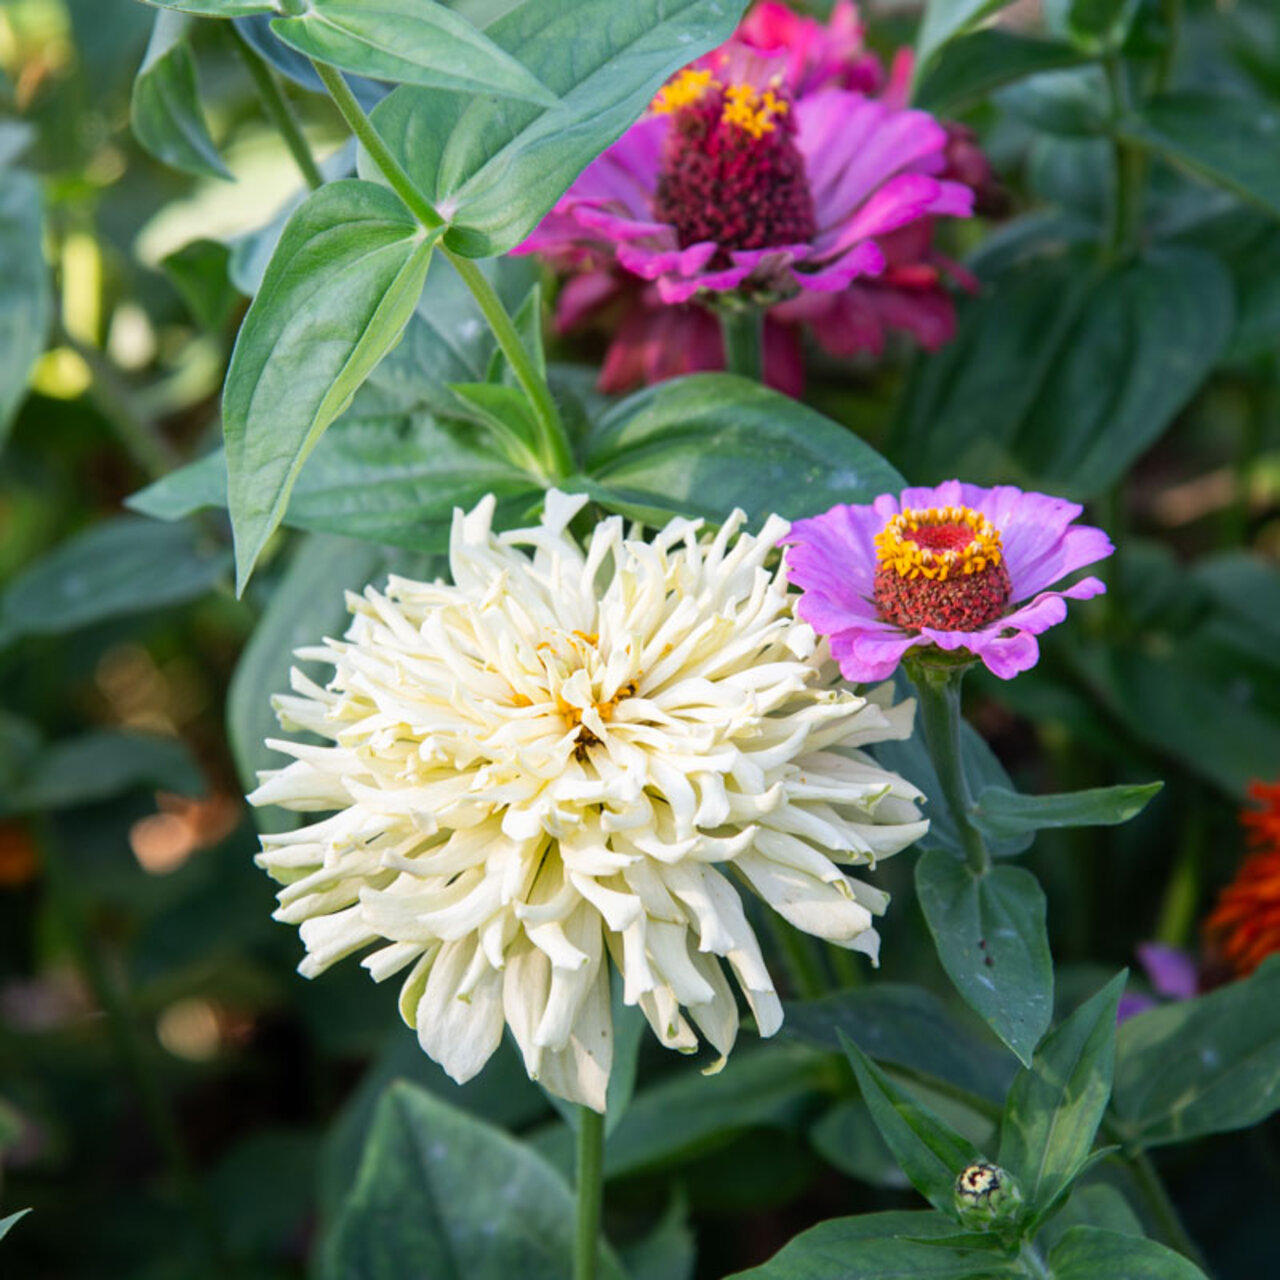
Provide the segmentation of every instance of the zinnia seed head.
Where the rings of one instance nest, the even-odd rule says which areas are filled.
[[[923,835],[914,788],[863,753],[867,744],[910,734],[912,705],[892,706],[888,687],[862,698],[836,686],[837,670],[809,627],[795,618],[776,548],[788,525],[775,517],[754,537],[737,513],[713,536],[677,519],[646,542],[614,518],[598,524],[584,548],[567,531],[586,498],[550,493],[541,525],[500,535],[492,530],[493,498],[453,521],[450,585],[392,578],[385,590],[349,597],[354,619],[345,638],[298,654],[334,668],[326,687],[294,671],[294,694],[276,701],[283,726],[318,734],[326,743],[272,742],[294,762],[264,776],[251,800],[318,815],[300,831],[264,836],[259,862],[283,885],[277,918],[301,926],[308,976],[359,950],[376,981],[403,974],[401,1010],[427,1052],[461,1082],[481,1069],[509,1025],[530,1074],[560,1096],[603,1110],[612,1049],[608,968],[620,970],[625,1002],[639,1005],[665,1046],[693,1052],[700,1034],[724,1060],[739,1025],[731,974],[765,1036],[778,1029],[782,1009],[739,895],[748,887],[794,926],[875,958],[879,940],[871,923],[888,898],[837,865],[871,865]]]
[[[876,561],[874,597],[879,616],[909,631],[929,627],[941,630],[973,631],[999,618],[1010,602],[1011,584],[1003,556],[1000,533],[986,517],[967,507],[907,509],[892,517],[875,539]]]

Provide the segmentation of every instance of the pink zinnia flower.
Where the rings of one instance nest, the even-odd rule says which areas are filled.
[[[1059,591],[1047,590],[1069,573],[1111,555],[1113,547],[1103,530],[1073,524],[1083,508],[1066,500],[1005,486],[986,489],[952,480],[933,488],[908,488],[898,497],[882,495],[869,505],[839,505],[822,515],[793,523],[787,557],[791,582],[803,591],[796,612],[829,641],[844,676],[855,683],[887,679],[911,648],[934,646],[947,651],[968,651],[1003,680],[1034,666],[1039,656],[1037,636],[1066,618],[1066,599],[1087,599],[1106,591],[1101,581],[1091,576]]]
[[[772,358],[766,361],[766,381],[797,395],[804,380],[797,328],[806,325],[831,354],[881,353],[889,330],[904,331],[932,350],[955,331],[947,274],[969,286],[971,278],[932,252],[932,217],[970,215],[974,193],[951,172],[953,144],[948,129],[926,113],[865,95],[885,86],[879,61],[865,50],[855,7],[839,3],[827,26],[776,3],[756,5],[730,42],[675,77],[659,94],[652,111],[588,168],[517,252],[539,252],[571,276],[559,303],[559,328],[569,330],[611,301],[625,303],[625,319],[612,344],[600,385],[611,391],[687,371],[725,366],[717,319],[702,307],[733,291],[771,308]],[[693,342],[692,349],[672,349],[676,339]]]

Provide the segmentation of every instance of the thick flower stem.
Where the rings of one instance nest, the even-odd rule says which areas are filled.
[[[762,382],[764,374],[763,339],[764,327],[764,311],[756,306],[740,309],[721,308],[719,315],[727,371]]]
[[[1147,154],[1143,146],[1112,136],[1115,177],[1115,192],[1108,248],[1110,259],[1120,259],[1137,252],[1141,243],[1144,201],[1147,173]],[[1131,110],[1129,87],[1125,66],[1118,56],[1113,56],[1104,61],[1111,98],[1112,126],[1115,130]]]
[[[253,80],[264,110],[283,140],[309,187],[314,190],[322,186],[324,179],[295,116],[272,71],[243,37],[234,23],[226,23],[221,26],[228,31],[240,57]]]
[[[548,480],[560,480],[573,472],[572,454],[565,430],[549,388],[523,344],[495,289],[473,261],[457,254],[440,243],[439,251],[446,257],[473,294],[515,376],[529,400],[540,432],[541,460]],[[446,221],[423,194],[379,134],[338,70],[313,60],[314,67],[345,120],[380,172],[417,220],[427,229],[442,227]]]
[[[576,1188],[577,1204],[573,1280],[595,1280],[598,1262],[603,1183],[604,1115],[583,1105],[579,1110],[579,1123],[577,1133],[577,1167]]]
[[[938,776],[944,799],[957,828],[967,863],[974,874],[981,875],[990,870],[990,856],[982,836],[970,821],[972,800],[963,770],[960,739],[961,719],[961,686],[967,663],[932,664],[923,659],[906,659],[904,665],[918,692],[925,741]]]
[[[146,1122],[165,1161],[182,1202],[205,1249],[205,1273],[214,1278],[228,1275],[225,1254],[212,1208],[195,1173],[176,1121],[152,1068],[124,996],[103,957],[85,919],[69,872],[46,819],[33,826],[50,906],[75,955],[76,961],[104,1016],[106,1027],[120,1061],[134,1088]]]

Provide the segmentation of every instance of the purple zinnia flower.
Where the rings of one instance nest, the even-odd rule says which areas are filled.
[[[911,648],[933,646],[949,651],[966,650],[1004,680],[1034,666],[1039,656],[1036,636],[1066,618],[1066,599],[1087,599],[1106,591],[1101,581],[1091,576],[1059,591],[1047,590],[1067,574],[1110,555],[1114,548],[1103,530],[1073,524],[1083,508],[1063,499],[1006,486],[987,489],[950,480],[934,488],[908,488],[898,498],[886,493],[869,505],[838,505],[825,514],[793,523],[787,557],[791,582],[803,591],[796,610],[818,632],[829,637],[832,653],[850,682],[885,680]]]
[[[1200,987],[1199,969],[1195,958],[1183,949],[1152,942],[1144,942],[1137,946],[1136,953],[1154,992],[1159,996],[1176,1001],[1191,999],[1197,995]],[[1121,996],[1117,1012],[1117,1021],[1122,1022],[1133,1016],[1157,1006],[1159,1002],[1155,997],[1143,993],[1127,992]]]

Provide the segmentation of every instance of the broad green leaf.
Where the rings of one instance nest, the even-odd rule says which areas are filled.
[[[1110,1098],[1113,1077],[1117,1005],[1127,977],[1122,973],[1072,1014],[1041,1043],[1030,1066],[1019,1073],[1009,1094],[1002,1125],[998,1163],[1017,1178],[1033,1220],[1041,1220],[1058,1204],[1088,1160],[1095,1135]]]
[[[911,1185],[885,1142],[866,1105],[860,1098],[847,1098],[839,1101],[809,1129],[809,1139],[812,1146],[832,1167],[869,1185],[904,1190]]]
[[[854,1070],[863,1099],[882,1136],[912,1184],[942,1213],[953,1214],[956,1179],[967,1166],[984,1158],[974,1145],[952,1129],[936,1115],[891,1081],[850,1038],[840,1033],[844,1050]]]
[[[241,302],[241,296],[231,281],[229,273],[231,251],[225,243],[206,239],[196,239],[162,260],[162,265],[194,317],[204,329],[221,332]]]
[[[1280,959],[1273,957],[1252,977],[1191,1000],[1164,1005],[1127,1019],[1118,1032],[1113,1106],[1127,1137],[1143,1146],[1156,1146],[1251,1126],[1280,1108]]]
[[[913,476],[924,482],[963,473],[979,483],[1008,480],[1087,498],[1107,487],[1156,441],[1209,375],[1233,334],[1234,311],[1230,277],[1209,254],[1183,249],[1160,249],[1139,260],[1102,271],[1094,264],[1092,251],[1080,250],[1033,262],[1001,279],[981,298],[961,307],[957,340],[922,367],[905,400],[894,453],[912,460]]]
[[[673,513],[703,516],[718,521],[740,506],[755,521],[772,511],[791,519],[824,511],[838,502],[868,502],[883,492],[898,490],[903,482],[892,467],[855,435],[798,402],[751,381],[725,374],[700,374],[650,387],[622,401],[597,422],[586,443],[584,469],[591,481],[590,493],[601,503],[625,514],[649,514],[652,521]]]
[[[1089,1181],[1087,1175],[1075,1183],[1063,1208],[1044,1227],[1036,1242],[1042,1247],[1051,1249],[1071,1228],[1078,1226],[1100,1227],[1118,1233],[1141,1237],[1145,1234],[1141,1221],[1122,1191],[1109,1183]]]
[[[629,1280],[693,1280],[696,1261],[696,1239],[688,1221],[688,1208],[685,1195],[678,1191],[672,1198],[670,1206],[655,1227],[642,1239],[620,1249],[621,1258]]]
[[[1096,138],[1106,133],[1110,127],[1107,84],[1103,72],[1094,64],[1044,72],[1005,89],[999,95],[999,105],[1042,132],[1069,139]]]
[[[32,1210],[29,1209],[23,1209],[0,1220],[0,1240],[3,1240],[14,1226]]]
[[[42,202],[40,188],[35,178],[23,171],[5,171],[0,177],[0,449],[4,443],[17,410],[26,396],[29,373],[44,347],[52,315],[52,298],[48,268],[44,259]]]
[[[328,1280],[397,1280],[428,1275],[437,1280],[563,1280],[572,1270],[574,1201],[567,1184],[533,1151],[501,1131],[406,1083],[392,1084],[379,1103],[357,1183],[322,1253],[321,1275]],[[622,1280],[621,1268],[606,1245],[601,1248],[599,1280]]]
[[[941,50],[932,67],[920,82],[913,96],[913,105],[937,113],[953,112],[985,97],[994,90],[1010,83],[1041,72],[1077,65],[1085,55],[1066,43],[1027,38],[996,29],[988,28],[949,42]]]
[[[1203,1272],[1185,1257],[1152,1240],[1093,1226],[1080,1226],[1071,1228],[1050,1252],[1048,1263],[1050,1280],[1098,1280],[1102,1277],[1130,1280],[1207,1280]]]
[[[1081,49],[1091,54],[1098,54],[1118,50],[1123,43],[1142,0],[1070,0],[1064,15],[1065,31]]]
[[[966,1001],[1024,1064],[1028,1064],[1052,1017],[1053,972],[1046,929],[1044,893],[1035,877],[1023,868],[1001,865],[978,877],[954,854],[930,849],[917,859],[915,875],[916,892],[944,968]]]
[[[32,125],[24,121],[16,120],[0,119],[0,169],[7,169],[24,154],[36,137],[36,130]]]
[[[1002,1102],[1013,1077],[1012,1061],[1005,1052],[977,1038],[937,996],[921,987],[879,982],[869,986],[838,992],[810,1001],[787,1004],[781,1037],[836,1051],[841,1050],[840,1035],[847,1035],[874,1059],[933,1076],[992,1101]]]
[[[1203,178],[1267,209],[1280,217],[1280,114],[1255,100],[1199,91],[1186,91],[1163,96],[1145,103],[1142,114],[1122,121],[1119,127],[1122,136],[1151,148]]]
[[[295,649],[344,634],[350,621],[344,591],[359,591],[380,577],[386,566],[386,551],[372,543],[315,535],[299,546],[282,578],[273,585],[266,608],[236,665],[227,696],[227,734],[242,784],[247,791],[256,787],[259,770],[281,767],[280,755],[265,746],[265,739],[281,735],[272,705],[273,696],[288,693]],[[259,824],[286,821],[291,817],[274,807],[254,811]]]
[[[343,412],[366,377],[399,339],[421,294],[434,241],[390,191],[370,183],[350,180],[328,184],[313,194],[290,220],[240,332],[228,373],[222,408],[228,467],[228,496],[236,543],[237,583],[242,590],[265,543],[282,519],[301,466],[330,423]]]
[[[818,1096],[835,1089],[835,1058],[795,1044],[736,1050],[718,1074],[705,1076],[687,1066],[637,1094],[605,1147],[605,1173],[610,1178],[666,1167],[695,1153],[709,1150],[752,1128],[799,1129]],[[535,1146],[554,1163],[567,1170],[573,1166],[572,1136],[560,1122],[536,1136]]]
[[[142,734],[101,730],[56,742],[40,751],[29,764],[22,783],[0,799],[0,812],[17,813],[59,809],[106,800],[143,786],[191,795],[203,794],[206,785],[201,772],[180,740]]]
[[[330,533],[432,553],[446,550],[453,508],[470,509],[489,492],[497,495],[496,527],[513,527],[540,501],[544,485],[491,448],[483,434],[470,425],[440,423],[424,415],[412,417],[372,414],[368,418],[351,416],[325,435],[298,477],[284,521],[287,526],[314,532]],[[131,508],[162,519],[171,519],[198,509],[226,505],[226,480],[219,453],[174,473],[130,498]],[[375,398],[361,393],[367,406]]]
[[[161,8],[199,16],[219,18],[236,18],[259,14],[280,12],[284,5],[277,0],[144,0],[149,4]]]
[[[1148,803],[1163,787],[1162,781],[1149,784],[1107,787],[1053,795],[1024,795],[1000,786],[988,786],[979,793],[971,815],[972,822],[984,835],[994,839],[1012,839],[1044,828],[1069,828],[1118,825],[1129,821],[1143,811]]]
[[[223,578],[229,567],[229,553],[189,524],[163,524],[143,518],[116,517],[88,527],[25,568],[0,595],[0,645],[26,635],[60,634],[102,621],[183,603],[204,596]]]
[[[460,16],[432,0],[312,0],[301,16],[280,18],[272,23],[273,34],[306,56],[356,74],[375,79],[556,106],[557,96],[519,61]]]
[[[973,30],[987,19],[1009,4],[1012,0],[928,0],[916,40],[916,73],[918,77],[928,71],[936,54],[948,42]]]
[[[161,12],[156,15],[153,32],[141,67],[132,86],[131,119],[134,136],[151,155],[171,166],[193,175],[232,179],[208,130],[200,104],[195,59],[187,38],[191,17],[177,12]]]
[[[828,1220],[795,1237],[766,1264],[733,1275],[729,1280],[908,1280],[997,1280],[1004,1276],[1020,1276],[1024,1273],[1000,1253],[978,1248],[948,1246],[946,1239],[959,1235],[956,1223],[936,1212],[895,1211]]]
[[[373,114],[377,129],[422,190],[452,222],[444,243],[469,258],[500,255],[524,239],[583,169],[635,121],[670,74],[728,38],[747,4],[741,0],[529,0],[486,27],[485,36],[516,58],[560,99],[548,108],[405,86],[395,91]],[[373,176],[365,155],[361,156],[361,174]]]

